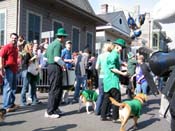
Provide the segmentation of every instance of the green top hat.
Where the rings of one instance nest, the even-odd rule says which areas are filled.
[[[120,38],[118,39],[117,39],[112,43],[117,44],[121,46],[123,47],[121,48],[125,48],[126,47],[125,43],[126,44],[125,40],[124,40]]]
[[[54,35],[59,36],[65,36],[65,37],[69,35],[67,34],[66,33],[66,32],[64,28],[60,28],[56,31],[58,32]]]
[[[129,59],[130,59],[135,56],[134,53],[130,52],[127,54],[128,58]]]

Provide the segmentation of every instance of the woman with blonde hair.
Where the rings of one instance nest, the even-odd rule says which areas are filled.
[[[115,100],[120,102],[121,100],[120,84],[119,75],[126,76],[127,74],[127,72],[124,72],[120,71],[120,54],[122,50],[122,49],[126,47],[126,45],[125,47],[126,41],[120,38],[118,39],[117,39],[113,42],[114,46],[113,50],[109,54],[107,57],[105,66],[104,67],[105,74],[103,79],[104,89],[104,96],[102,105],[101,110],[101,120],[106,120],[107,114],[106,116],[109,107],[110,105],[109,97],[113,97]],[[113,112],[112,119],[113,122],[117,122],[119,117],[119,108],[115,106],[112,106]]]
[[[33,62],[35,62],[37,60],[37,56],[32,53],[33,48],[33,44],[31,43],[29,43],[25,45],[24,49],[24,53],[22,63],[22,74],[23,84],[21,94],[21,106],[25,106],[27,105],[26,94],[26,93],[28,89],[29,83],[31,87],[32,106],[33,105],[37,104],[36,89],[37,75],[33,75],[32,73],[28,72],[29,65]]]

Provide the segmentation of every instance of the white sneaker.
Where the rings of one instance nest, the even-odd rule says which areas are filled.
[[[32,101],[32,98],[30,97],[27,98],[28,101]]]
[[[45,111],[44,117],[49,118],[55,118],[53,119],[57,118],[61,117],[57,114],[54,114],[50,115],[46,112]]]

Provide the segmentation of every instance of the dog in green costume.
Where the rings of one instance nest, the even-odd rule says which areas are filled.
[[[127,122],[131,115],[132,117],[133,115],[134,125],[135,130],[137,127],[137,121],[140,116],[143,103],[145,102],[147,98],[145,94],[140,93],[138,94],[134,97],[134,99],[122,102],[122,103],[117,102],[114,98],[111,97],[109,98],[112,103],[113,104],[122,108],[119,111],[119,117],[121,121],[121,124],[120,131],[125,131],[125,126]]]
[[[90,105],[92,104],[94,110],[95,112],[96,107],[96,103],[98,95],[97,91],[96,90],[92,90],[86,89],[88,90],[84,90],[80,93],[79,104],[79,112],[80,112],[82,107],[82,103],[84,103],[86,106],[86,110],[87,114],[91,114],[91,112],[89,110]]]

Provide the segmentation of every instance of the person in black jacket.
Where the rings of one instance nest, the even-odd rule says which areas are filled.
[[[30,83],[31,87],[31,91],[32,105],[35,105],[39,103],[37,99],[36,92],[36,88],[37,78],[38,76],[33,74],[28,71],[28,68],[31,63],[37,61],[37,57],[35,54],[34,56],[32,52],[33,46],[33,44],[26,44],[24,48],[25,53],[23,57],[22,64],[22,74],[23,84],[21,94],[21,106],[25,106],[28,105],[27,102],[26,97],[26,93],[28,89]]]

